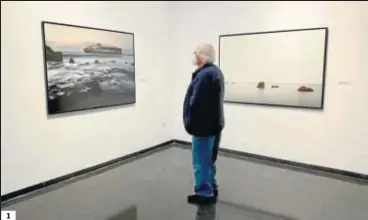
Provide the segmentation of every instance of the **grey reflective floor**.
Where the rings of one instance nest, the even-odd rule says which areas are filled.
[[[186,196],[193,191],[193,177],[191,163],[191,154],[189,150],[174,147],[134,161],[130,163],[126,163],[104,172],[66,184],[55,186],[47,192],[13,203],[6,204],[2,209],[9,210],[17,210],[17,220],[145,220],[211,220],[215,219],[228,220],[368,220],[368,185],[354,183],[262,164],[233,158],[222,155],[218,161],[218,177],[220,185],[219,202],[214,206],[199,207],[186,204]]]

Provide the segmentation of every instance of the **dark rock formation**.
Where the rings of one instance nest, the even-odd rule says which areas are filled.
[[[279,88],[279,86],[277,85],[272,85],[271,88]]]
[[[261,82],[258,83],[257,86],[258,89],[264,89],[265,87],[265,83],[261,81]]]
[[[313,92],[314,90],[312,88],[304,86],[302,86],[298,88],[298,91],[301,92]]]
[[[88,83],[86,83],[86,87],[87,85],[90,89],[91,87],[91,89],[90,93],[95,96],[101,95],[100,94],[103,92],[98,82],[96,81],[92,81]]]
[[[63,54],[60,52],[56,52],[52,50],[50,46],[45,45],[45,53],[46,61],[61,62],[63,61]]]
[[[113,63],[117,62],[114,60],[109,61],[112,63]]]
[[[95,64],[99,64],[100,63],[99,60],[95,60],[94,62]]]
[[[75,62],[73,58],[72,57],[69,59],[69,63],[74,64]]]

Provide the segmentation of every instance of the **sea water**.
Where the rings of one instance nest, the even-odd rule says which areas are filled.
[[[122,100],[126,100],[125,94],[134,98],[135,89],[134,56],[130,55],[112,54],[98,54],[76,53],[63,53],[63,62],[47,62],[48,101],[62,98],[68,101],[68,97],[73,98],[73,102],[77,103],[80,97],[86,98],[91,97],[100,102],[95,104],[93,99],[89,99],[89,102],[85,108],[96,107],[104,103],[115,104],[113,99],[109,103],[107,99],[113,97],[117,100],[120,95]],[[74,110],[70,101],[67,110]],[[81,109],[85,106],[79,106]],[[79,96],[75,95],[80,92]]]
[[[302,107],[308,107],[317,108],[321,107],[322,97],[322,84],[311,84],[289,83],[266,83],[265,88],[261,89],[257,88],[257,83],[225,83],[225,101],[236,102],[240,102],[260,104],[265,104],[280,105]],[[313,89],[313,92],[301,92],[297,90],[301,86],[306,86]],[[272,85],[277,85],[279,88],[272,88]]]

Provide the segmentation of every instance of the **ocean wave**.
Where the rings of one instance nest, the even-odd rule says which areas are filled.
[[[85,94],[92,94],[97,95],[103,92],[115,92],[119,93],[130,92],[134,92],[135,87],[134,78],[134,68],[129,68],[125,65],[118,65],[122,62],[111,62],[111,60],[96,63],[92,62],[81,62],[76,59],[75,63],[59,62],[47,62],[48,75],[48,96],[50,100],[52,100],[58,97],[67,96],[72,96],[78,93]]]

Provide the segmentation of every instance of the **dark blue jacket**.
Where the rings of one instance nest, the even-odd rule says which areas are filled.
[[[202,67],[197,69],[192,76],[192,80],[188,88],[184,103],[183,114],[183,118],[186,131],[193,136],[203,137],[216,135],[220,133],[224,126],[223,100],[224,96],[224,78],[220,69],[213,64],[207,64]]]

